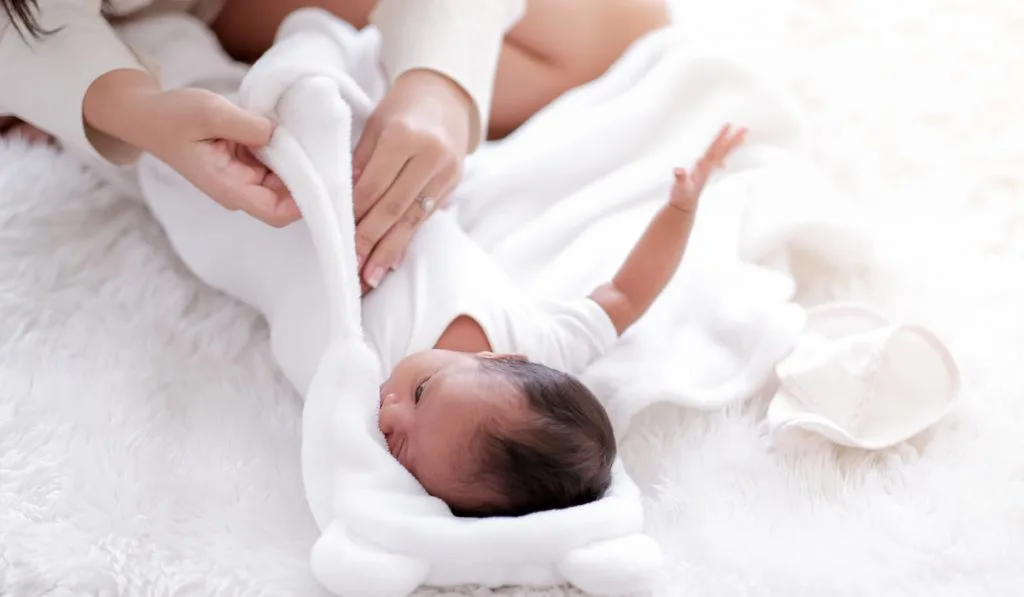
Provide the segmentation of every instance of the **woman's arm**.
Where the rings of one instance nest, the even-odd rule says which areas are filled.
[[[471,100],[472,108],[468,150],[474,150],[486,135],[492,99],[496,69],[505,34],[524,15],[526,0],[379,0],[370,17],[370,22],[381,31],[382,43],[381,53],[384,70],[392,83],[408,71],[425,70],[438,73],[456,84]]]
[[[281,226],[300,218],[297,208],[287,193],[251,155],[248,150],[268,143],[274,126],[269,120],[250,114],[221,97],[203,89],[162,90],[156,77],[113,31],[100,14],[100,0],[38,0],[38,10],[31,8],[40,32],[32,32],[9,23],[0,33],[0,114],[10,114],[56,137],[64,146],[98,156],[116,164],[131,163],[145,150],[168,164],[208,196],[229,209],[241,210],[269,224]]]
[[[442,205],[461,176],[464,159],[486,135],[497,64],[505,32],[522,16],[525,0],[380,0],[369,19],[381,32],[381,61],[392,86],[367,123],[353,154],[355,181],[353,196],[357,224],[356,246],[362,268],[362,280],[373,289],[400,261],[415,232],[435,207]]]
[[[33,10],[43,34],[34,36],[10,23],[0,30],[0,113],[11,114],[53,135],[63,145],[101,157],[116,164],[130,163],[138,157],[140,150],[132,144],[90,125],[84,117],[83,111],[87,93],[94,82],[106,73],[119,70],[132,70],[152,78],[140,60],[118,37],[101,15],[99,0],[38,0],[38,10]]]
[[[683,257],[695,218],[699,197],[712,170],[723,165],[725,157],[743,142],[746,131],[732,132],[727,125],[721,131],[691,172],[676,169],[676,181],[667,204],[659,210],[611,282],[596,289],[591,296],[609,316],[620,336],[646,312],[673,277]]]

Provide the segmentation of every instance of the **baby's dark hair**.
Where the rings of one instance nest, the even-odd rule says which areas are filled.
[[[611,484],[611,470],[617,450],[611,423],[605,410],[591,391],[571,375],[526,360],[481,358],[482,370],[501,376],[524,394],[527,413],[525,421],[510,430],[482,429],[478,439],[478,466],[475,480],[500,497],[497,501],[457,512],[461,517],[518,516],[541,511],[577,506],[599,499]]]

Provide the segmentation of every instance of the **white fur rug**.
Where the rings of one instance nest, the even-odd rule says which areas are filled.
[[[702,596],[1011,596],[1024,591],[1024,382],[1019,361],[1024,342],[1024,4],[1017,0],[777,0],[677,1],[679,21],[695,36],[753,62],[786,84],[805,105],[819,135],[818,159],[876,216],[883,261],[865,280],[825,280],[803,291],[808,302],[836,296],[868,299],[898,316],[927,323],[943,334],[960,359],[969,386],[959,410],[941,427],[897,449],[870,455],[814,443],[774,450],[757,429],[761,404],[709,416],[662,407],[641,417],[624,442],[626,461],[648,494],[650,523],[672,562],[660,594]],[[253,312],[200,285],[181,267],[143,207],[46,150],[0,145],[0,594],[7,596],[320,596],[305,560],[315,532],[303,500],[297,467],[299,402],[272,364],[265,327]]]

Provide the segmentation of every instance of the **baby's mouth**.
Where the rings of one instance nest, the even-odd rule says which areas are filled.
[[[402,447],[402,443],[400,439],[398,439],[392,434],[385,434],[385,439],[388,449],[389,453],[398,461],[398,455]]]

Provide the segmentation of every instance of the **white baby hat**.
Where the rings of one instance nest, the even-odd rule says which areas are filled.
[[[840,445],[864,449],[881,449],[905,441],[931,426],[949,412],[959,393],[960,377],[956,363],[946,347],[933,333],[918,325],[892,323],[880,314],[859,303],[831,303],[809,309],[806,329],[793,352],[776,367],[780,385],[769,406],[766,423],[774,435],[794,428],[817,433]]]

